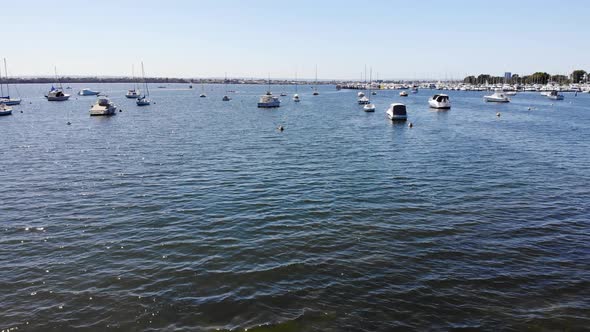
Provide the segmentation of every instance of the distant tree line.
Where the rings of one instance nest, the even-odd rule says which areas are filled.
[[[504,83],[511,84],[546,84],[551,81],[561,84],[580,83],[588,82],[589,78],[587,72],[583,70],[575,70],[569,77],[564,75],[551,75],[545,72],[539,72],[529,75],[521,76],[517,74],[512,75],[510,79],[506,80],[504,76],[493,76],[486,74],[481,74],[477,76],[466,76],[462,82],[472,84],[484,84],[487,82],[490,84],[500,84]]]

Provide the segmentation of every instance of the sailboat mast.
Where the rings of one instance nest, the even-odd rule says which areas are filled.
[[[268,73],[268,91],[270,94],[271,88],[270,73]]]
[[[295,73],[295,89],[296,91],[295,90],[296,94],[298,91],[298,87],[297,74],[297,70]]]
[[[133,86],[134,90],[137,91],[137,84],[134,73],[134,66],[132,63],[132,80],[134,85]]]
[[[372,66],[370,69],[369,89],[369,98],[368,96],[369,102],[371,97],[372,83]]]
[[[0,69],[0,97],[3,97],[4,93],[3,92],[3,84],[2,80],[1,67]]]
[[[4,63],[5,75],[6,81],[5,81],[7,92],[7,97],[10,98],[9,86],[8,81],[8,74],[7,69],[6,58],[3,59]]]
[[[142,60],[141,64],[142,68],[142,75],[144,83],[144,85],[146,92],[146,96],[150,97],[149,96],[149,91],[148,87],[147,82],[145,79],[144,65]]]

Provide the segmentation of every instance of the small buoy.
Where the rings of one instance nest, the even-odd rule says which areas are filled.
[[[408,125],[409,128],[412,128],[413,127],[413,123],[411,121]]]
[[[21,113],[23,113],[22,109],[20,112]]]
[[[122,109],[120,109],[119,112],[122,112]]]
[[[498,111],[496,114],[497,117],[500,117],[501,115],[500,111],[499,113]]]
[[[284,128],[281,124],[278,128],[278,130],[282,132],[284,129]]]
[[[68,120],[67,125],[71,125],[71,121],[70,123]]]

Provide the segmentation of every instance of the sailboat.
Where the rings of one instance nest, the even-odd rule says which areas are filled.
[[[132,64],[132,75],[133,85],[133,89],[129,89],[125,95],[127,98],[134,99],[138,98],[140,96],[140,92],[138,88],[137,87],[137,82],[134,73],[134,67]]]
[[[376,108],[374,104],[370,102],[370,97],[368,97],[368,103],[364,105],[363,110],[366,112],[375,112],[375,108]],[[372,84],[372,69],[371,67],[370,71],[369,90],[369,94],[367,95],[371,96]]]
[[[199,97],[201,98],[205,98],[206,96],[204,88],[204,85],[202,79],[201,80],[201,93]]]
[[[56,68],[54,68],[56,80],[57,88],[53,86],[52,87],[50,91],[45,97],[46,97],[48,101],[65,101],[69,99],[70,95],[63,92],[63,88],[59,79]]]
[[[300,98],[298,94],[298,86],[297,75],[297,71],[295,74],[295,94],[293,96],[293,101],[296,102],[300,102]]]
[[[228,83],[227,77],[227,73],[225,73],[225,80],[224,78],[225,90],[226,94],[223,96],[222,101],[229,101],[232,99],[228,96],[227,85],[227,81]]]
[[[317,77],[317,66],[316,64],[315,73],[315,83],[313,95],[315,96],[319,95],[319,92],[317,90],[317,82],[318,84]]]
[[[4,58],[4,62],[5,76],[6,81],[5,86],[6,84],[6,96],[4,96],[4,93],[1,81],[0,84],[0,103],[1,103],[7,106],[18,105],[22,102],[20,98],[11,98],[10,95],[10,90],[8,82],[8,74],[6,62],[6,58]],[[1,74],[1,70],[0,73],[0,82],[2,79]]]
[[[137,98],[136,102],[137,106],[147,106],[151,104],[151,102],[149,99],[149,91],[147,83],[145,79],[145,75],[143,61],[141,62],[142,72],[142,78],[144,85],[145,93],[144,95]]]

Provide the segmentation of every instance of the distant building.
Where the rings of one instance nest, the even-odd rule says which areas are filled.
[[[506,72],[505,71],[504,76],[505,81],[510,81],[512,78],[512,73],[510,72]]]

